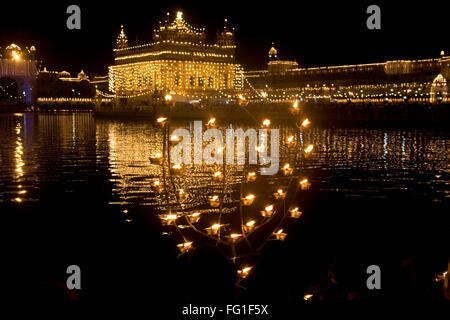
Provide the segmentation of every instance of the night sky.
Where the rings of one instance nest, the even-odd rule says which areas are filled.
[[[135,44],[136,38],[140,44],[151,41],[153,30],[169,11],[173,17],[176,11],[181,10],[187,22],[195,27],[206,27],[208,38],[212,39],[223,26],[223,19],[227,16],[230,26],[236,27],[237,49],[237,60],[248,70],[265,68],[267,52],[273,41],[281,58],[295,59],[302,67],[378,62],[395,59],[437,58],[441,50],[450,51],[448,37],[450,29],[446,1],[433,2],[401,1],[363,1],[356,2],[340,1],[260,1],[256,2],[232,1],[211,1],[207,2],[191,1],[92,1],[14,1],[2,2],[0,12],[0,46],[5,46],[13,42],[19,45],[36,46],[38,58],[50,70],[67,70],[75,75],[82,68],[89,74],[95,73],[106,74],[108,65],[113,63],[112,50],[121,25],[125,25],[125,30],[131,44]],[[82,30],[67,30],[66,25],[66,7],[75,3],[81,7]],[[366,25],[366,7],[374,3],[381,7],[381,30],[367,30]]]

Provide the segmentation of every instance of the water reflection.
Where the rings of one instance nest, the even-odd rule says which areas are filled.
[[[148,158],[156,153],[162,153],[162,131],[150,121],[142,120],[130,121],[95,119],[91,113],[66,114],[33,114],[0,116],[0,132],[2,139],[0,150],[1,173],[0,178],[0,201],[35,201],[41,199],[50,186],[60,192],[73,192],[81,190],[91,183],[89,190],[95,191],[95,185],[99,179],[108,180],[112,185],[110,203],[123,205],[134,203],[156,206],[162,202],[161,195],[152,190],[151,183],[161,176],[160,168],[149,163]],[[377,195],[394,190],[413,190],[420,189],[426,192],[434,192],[437,200],[449,196],[450,150],[450,133],[419,130],[351,129],[310,128],[299,134],[296,127],[280,127],[280,166],[287,162],[297,164],[313,181],[319,181],[320,188],[366,195],[376,191]],[[218,187],[211,183],[211,174],[221,167],[192,165],[187,168],[179,187],[194,192],[189,205],[196,205],[207,202],[212,189]],[[243,166],[227,165],[226,170],[230,177],[227,193],[232,194],[235,186],[241,181]],[[296,135],[297,146],[290,149],[286,142],[291,135]],[[314,151],[304,159],[302,151],[310,144],[314,144]],[[177,127],[192,128],[192,123],[186,122]],[[346,179],[336,180],[336,176],[346,175]],[[359,181],[357,188],[351,181]],[[229,123],[219,128],[230,128]]]

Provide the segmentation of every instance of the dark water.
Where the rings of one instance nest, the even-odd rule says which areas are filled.
[[[7,264],[16,272],[10,279],[14,288],[20,293],[60,298],[61,294],[50,288],[56,283],[65,283],[65,268],[71,264],[79,264],[83,271],[83,288],[78,294],[83,298],[112,297],[151,297],[168,298],[178,301],[211,295],[227,299],[227,289],[200,293],[186,273],[224,278],[211,271],[194,272],[188,262],[176,258],[176,247],[171,236],[162,236],[162,230],[156,215],[162,201],[161,195],[153,192],[149,184],[162,173],[148,162],[149,156],[162,151],[162,132],[147,120],[118,120],[96,119],[89,113],[25,114],[0,116],[0,206],[5,230],[14,229],[10,250],[12,255]],[[366,266],[377,263],[383,271],[383,292],[371,295],[375,298],[425,297],[434,299],[437,290],[431,280],[436,272],[445,270],[448,258],[450,179],[450,132],[414,129],[311,128],[299,135],[299,143],[304,146],[310,143],[316,145],[313,154],[300,162],[300,167],[311,182],[311,190],[298,196],[304,212],[302,219],[288,226],[288,237],[285,242],[269,244],[257,260],[253,276],[246,280],[247,290],[239,294],[239,299],[256,299],[297,301],[314,286],[327,283],[329,269],[333,270],[339,283],[338,289],[328,296],[339,300],[351,292],[365,292]],[[201,166],[190,168],[180,186],[193,192],[191,207],[203,206],[210,191],[210,176],[215,168]],[[241,166],[230,166],[230,184],[226,191],[232,195],[240,180]],[[282,146],[280,150],[281,163],[297,161],[297,154]],[[281,127],[282,139],[297,131],[295,127]],[[214,263],[207,259],[200,262],[200,268],[215,267]],[[40,283],[37,291],[29,287],[30,282]],[[228,288],[227,280],[217,280],[224,288]],[[231,267],[222,266],[227,273]]]

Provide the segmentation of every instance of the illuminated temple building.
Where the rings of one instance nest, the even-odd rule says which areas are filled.
[[[447,83],[450,79],[450,58],[442,51],[439,58],[416,60],[397,60],[378,63],[315,67],[307,68],[298,66],[298,62],[280,59],[276,49],[272,47],[268,53],[267,70],[246,71],[244,75],[247,82],[251,84],[252,90],[247,97],[252,100],[261,100],[263,91],[265,100],[276,101],[283,101],[295,99],[300,99],[325,102],[368,102],[408,101],[415,102],[446,102],[448,98],[448,87]]]
[[[187,96],[202,96],[219,92],[231,91],[242,87],[242,69],[235,61],[235,49],[234,32],[227,27],[226,22],[223,31],[217,35],[216,43],[208,45],[204,28],[200,29],[188,25],[182,16],[182,12],[178,12],[175,19],[170,23],[168,13],[166,21],[155,30],[152,43],[130,46],[122,26],[114,51],[115,60],[114,65],[109,67],[109,90],[119,97],[132,97],[157,92],[166,93],[170,92]]]

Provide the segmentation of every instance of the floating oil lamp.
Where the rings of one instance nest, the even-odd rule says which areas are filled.
[[[224,177],[222,172],[218,171],[216,172],[214,172],[212,176],[215,181],[219,181],[219,182],[223,180],[223,176]]]
[[[264,146],[256,146],[255,149],[257,152],[263,152],[264,150]]]
[[[274,193],[274,197],[278,200],[283,200],[285,198],[286,194],[283,189],[279,188],[281,189],[278,189],[276,193]]]
[[[309,181],[307,180],[309,179],[304,178],[306,179],[301,179],[303,180],[299,181],[299,184],[302,190],[306,190],[309,189],[310,185]]]
[[[293,136],[289,136],[286,141],[288,147],[294,147],[296,144],[295,137]]]
[[[212,117],[214,118],[209,119],[209,120],[206,125],[209,127],[214,127],[216,122],[216,118]]]
[[[180,251],[180,253],[184,253],[190,250],[192,247],[193,242],[185,242],[183,243],[177,244],[177,246]]]
[[[209,198],[210,204],[213,207],[219,207],[220,205],[220,197],[217,195],[213,195]]]
[[[265,119],[262,123],[263,127],[268,128],[270,125],[271,121],[269,119]]]
[[[255,197],[253,194],[250,194],[248,195],[244,198],[240,199],[242,200],[242,204],[245,206],[249,206],[253,204]]]
[[[288,163],[286,164],[282,167],[282,172],[283,170],[284,175],[291,175],[293,172],[293,168],[289,166],[291,165]]]
[[[280,240],[283,241],[286,237],[287,234],[283,232],[283,229],[279,229],[278,231],[274,233],[276,240]]]
[[[237,271],[238,276],[242,279],[243,279],[247,277],[252,268],[253,267],[246,266],[248,267],[245,267]]]
[[[175,175],[179,175],[182,174],[183,170],[181,166],[182,165],[176,164],[174,165],[173,165],[171,169],[172,169],[172,173]]]
[[[250,220],[252,221],[248,221],[243,227],[244,232],[249,232],[253,230],[255,226],[255,220]]]
[[[293,218],[299,218],[302,214],[302,213],[299,208],[300,207],[294,207],[289,209],[290,217]]]
[[[221,147],[217,148],[217,150],[215,149],[214,148],[211,152],[211,156],[214,157],[217,155],[215,154],[221,155],[223,153],[224,147]]]
[[[169,213],[167,214],[159,215],[159,217],[161,220],[162,225],[167,226],[172,224],[177,220],[178,216],[177,214]]]
[[[237,239],[241,237],[243,235],[234,233],[232,235],[231,233],[228,237],[231,242],[234,243],[238,240]]]
[[[162,162],[163,157],[161,153],[157,153],[154,155],[149,157],[150,161],[151,164],[160,165]]]
[[[186,201],[188,197],[188,194],[183,190],[185,189],[180,189],[178,192],[177,196],[180,202]]]
[[[158,122],[156,123],[163,126],[166,122],[167,120],[167,118],[163,117],[158,117],[160,118],[157,118],[156,122]]]
[[[299,101],[296,99],[293,104],[292,106],[294,110],[294,111],[298,111],[299,109]]]
[[[218,224],[214,224],[210,226],[211,227],[205,228],[205,229],[208,235],[217,235],[218,231],[222,226],[223,225]]]
[[[306,127],[305,128],[311,123],[307,117],[302,123],[302,125],[301,123],[302,127]]]
[[[256,180],[256,172],[252,171],[247,173],[247,177],[246,178],[248,182],[252,182]]]
[[[305,154],[309,154],[313,149],[315,147],[311,144],[304,150]]]
[[[158,180],[154,180],[152,184],[152,188],[159,193],[161,193],[164,189],[164,187],[162,186],[160,181]]]
[[[201,216],[201,213],[199,212],[195,212],[193,213],[189,215],[188,214],[188,219],[190,223],[197,223],[199,220]]]
[[[181,141],[181,137],[173,135],[172,134],[169,138],[170,143],[171,145],[175,145],[179,143]]]
[[[266,206],[264,210],[260,212],[263,217],[270,217],[272,216],[274,211],[273,212],[274,206],[272,204],[267,206]]]

